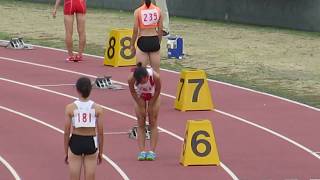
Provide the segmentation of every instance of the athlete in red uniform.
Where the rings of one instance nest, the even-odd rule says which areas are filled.
[[[82,54],[83,54],[86,42],[85,24],[86,4],[86,0],[64,0],[64,13],[65,33],[66,31],[65,37],[66,49],[67,47],[69,58],[68,56],[67,61],[81,61],[82,59]],[[73,29],[74,15],[76,15],[77,26],[77,30],[79,37],[79,49],[78,54],[75,55],[73,52],[73,41],[72,37],[73,33]],[[61,0],[56,0],[56,2],[54,8],[52,12],[52,15],[55,19],[56,15],[56,12]]]
[[[139,62],[136,69],[134,71],[129,77],[128,80],[129,88],[134,101],[135,112],[137,117],[138,123],[138,143],[139,149],[138,160],[156,160],[156,155],[155,151],[158,139],[157,121],[160,104],[160,99],[159,97],[161,89],[161,84],[159,74],[151,68],[147,68],[143,67],[141,62]],[[146,117],[148,114],[149,125],[151,132],[150,148],[148,152],[145,145],[145,133]]]

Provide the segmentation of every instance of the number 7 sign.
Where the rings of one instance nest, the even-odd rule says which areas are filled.
[[[207,81],[205,72],[202,70],[183,70],[180,74],[180,80],[178,84],[177,89],[175,104],[175,108],[182,111],[193,110],[213,110],[213,104],[211,98],[211,94]]]

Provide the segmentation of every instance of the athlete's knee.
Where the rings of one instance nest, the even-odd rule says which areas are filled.
[[[86,32],[84,28],[78,28],[77,31],[80,37],[85,37],[86,36]]]
[[[150,129],[158,128],[157,127],[157,120],[155,119],[151,119],[153,120],[149,120],[149,125]]]
[[[71,33],[67,33],[66,31],[65,39],[71,41],[72,39],[73,34]]]
[[[138,118],[138,127],[144,127],[146,123],[145,122],[145,118],[141,117],[143,118]]]

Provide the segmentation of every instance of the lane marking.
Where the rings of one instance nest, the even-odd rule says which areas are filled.
[[[123,134],[128,135],[129,135],[130,132],[128,130],[127,132],[123,131],[124,132],[106,132],[103,134],[108,135],[125,135]],[[163,131],[159,130],[158,133],[165,133]]]
[[[28,115],[14,110],[0,105],[0,109],[5,110],[12,113],[23,117],[28,119],[45,126],[54,130],[60,133],[64,134],[64,131],[52,125],[38,119]],[[129,180],[128,176],[123,172],[121,168],[108,157],[104,154],[103,155],[103,159],[104,159],[120,174],[124,180]]]
[[[70,84],[44,84],[36,85],[34,86],[43,87],[54,87],[69,86],[75,86],[74,82],[73,84],[69,83]]]
[[[127,135],[130,133],[128,132],[105,132],[104,135]]]
[[[0,161],[10,172],[15,179],[16,180],[21,180],[21,179],[18,174],[15,170],[4,158],[0,156]]]
[[[292,100],[282,97],[264,92],[262,92],[248,88],[237,85],[216,80],[215,80],[208,78],[208,81],[214,82],[220,84],[236,88],[263,95],[272,97],[278,99],[295,104],[300,106],[314,110],[320,112],[320,108],[313,107],[309,105],[305,104]],[[61,49],[49,47],[38,45],[32,45],[35,47],[44,48],[42,49],[47,49],[55,51],[64,52],[66,53],[67,51],[63,49]],[[105,57],[84,53],[85,56],[101,59],[103,60],[104,58]],[[179,74],[179,72],[173,70],[163,69],[165,68],[160,68],[160,70],[176,74]],[[5,42],[10,42],[5,40],[0,40],[0,41]]]
[[[42,91],[48,92],[65,97],[67,97],[75,100],[79,98],[73,96],[55,91],[39,87],[34,86],[30,84],[20,82],[3,78],[0,77],[0,80],[28,87],[36,89]],[[120,111],[115,109],[104,106],[100,104],[104,109],[111,111],[132,119],[137,120],[136,117],[126,113]],[[239,179],[226,165],[221,162],[220,165],[234,180],[239,180]],[[185,141],[183,140],[185,139],[165,129],[158,126],[158,129],[172,136],[181,141]]]
[[[307,152],[318,159],[320,159],[320,155],[317,154],[313,152],[313,151],[297,142],[287,137],[260,125],[252,122],[243,118],[231,114],[217,109],[213,110],[218,113],[247,124],[262,130],[282,139],[294,145]],[[76,74],[93,78],[96,78],[96,76],[79,72],[74,71],[50,66],[36,63],[29,62],[15,59],[3,57],[0,56],[0,60],[12,61],[15,62],[37,66],[60,71],[65,72]],[[161,93],[161,95],[171,98],[175,99],[175,96],[170,95],[165,93]],[[178,139],[181,138],[170,132],[167,133],[171,135]],[[129,86],[125,83],[117,81],[116,81],[114,81],[122,85],[127,86]],[[117,113],[121,113],[123,112],[119,112]]]
[[[229,83],[224,82],[216,80],[210,79],[208,77],[208,81],[209,81],[232,87],[252,92],[263,95],[268,96],[285,101],[299,105],[303,107],[315,110],[320,112],[320,108],[313,107],[309,105],[305,104],[292,100],[275,95],[264,92],[262,92],[255,90],[249,88],[243,87]],[[64,52],[68,52],[66,51],[67,50],[48,47],[37,45],[32,45],[35,47],[57,51]],[[88,54],[84,53],[84,55],[104,60],[104,57],[95,55]],[[162,68],[160,68],[160,70],[176,74],[179,74],[179,72]]]

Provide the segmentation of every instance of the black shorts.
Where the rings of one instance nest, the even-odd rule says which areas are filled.
[[[147,53],[150,52],[155,52],[160,50],[160,44],[159,37],[157,36],[143,36],[139,37],[139,38],[137,42],[137,45],[140,50]]]
[[[69,146],[72,153],[76,155],[88,155],[96,153],[97,149],[97,148],[94,141],[94,136],[84,136],[73,134],[72,135],[69,142]]]

